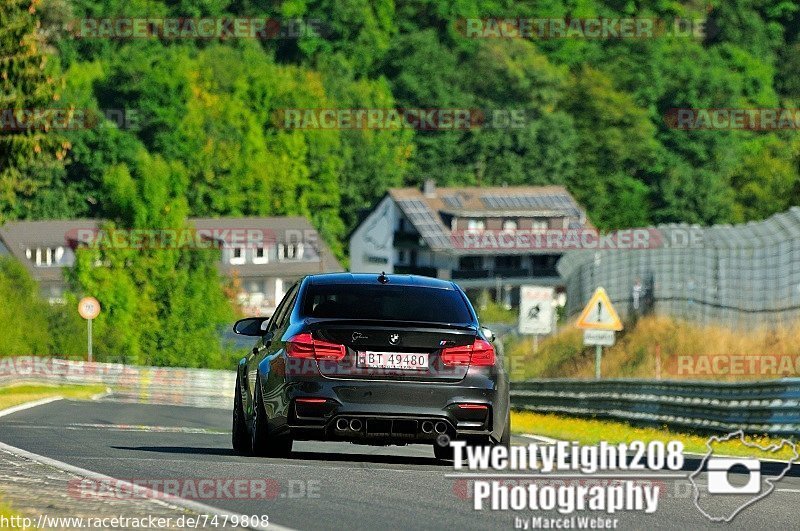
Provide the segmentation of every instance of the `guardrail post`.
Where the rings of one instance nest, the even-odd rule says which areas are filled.
[[[661,354],[661,348],[659,342],[655,346],[655,376],[656,380],[661,380],[662,359]]]

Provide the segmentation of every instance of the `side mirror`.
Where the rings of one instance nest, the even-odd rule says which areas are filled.
[[[490,329],[483,327],[482,326],[481,331],[482,333],[490,343],[494,343],[495,339],[496,339],[495,335]]]
[[[260,337],[265,335],[269,317],[255,317],[251,318],[246,318],[238,320],[234,325],[233,328],[234,333],[245,336]]]

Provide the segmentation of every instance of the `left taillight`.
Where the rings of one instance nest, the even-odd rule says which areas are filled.
[[[294,336],[287,341],[285,349],[288,357],[323,360],[333,360],[338,361],[343,359],[347,353],[344,345],[328,342],[313,338],[311,333],[302,333]]]
[[[446,348],[441,351],[441,355],[442,362],[446,365],[461,365],[484,366],[492,366],[495,362],[495,352],[493,346],[487,341],[481,339],[477,339],[470,345]]]

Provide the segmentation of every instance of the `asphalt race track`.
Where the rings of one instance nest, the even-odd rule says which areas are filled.
[[[207,478],[267,479],[277,490],[271,491],[271,499],[255,499],[250,495],[198,500],[205,504],[243,514],[268,515],[271,523],[297,529],[513,529],[515,517],[548,516],[559,517],[559,513],[537,514],[526,512],[473,510],[468,477],[453,477],[453,467],[437,462],[428,446],[384,447],[298,442],[292,459],[239,457],[230,450],[230,415],[228,411],[174,406],[137,404],[106,400],[90,402],[58,401],[0,417],[0,442],[89,470],[125,480]],[[616,513],[621,529],[795,529],[800,515],[800,474],[796,467],[769,496],[743,511],[731,524],[712,524],[694,507],[685,478],[662,479],[664,490],[656,514]],[[518,438],[515,443],[529,442]]]

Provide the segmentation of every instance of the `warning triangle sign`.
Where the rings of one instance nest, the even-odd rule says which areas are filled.
[[[599,286],[582,312],[576,324],[577,327],[582,329],[597,330],[618,331],[623,329],[623,325],[606,292],[602,287]]]

